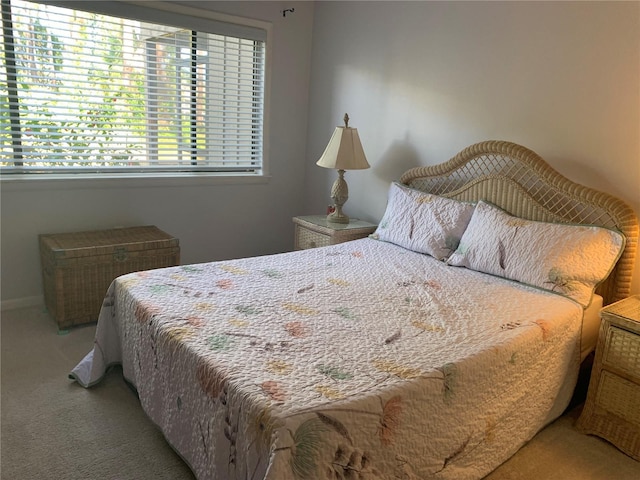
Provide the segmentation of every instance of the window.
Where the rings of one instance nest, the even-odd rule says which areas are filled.
[[[134,4],[118,7],[131,18],[122,18],[46,4],[14,0],[1,0],[4,32],[0,50],[0,109],[1,173],[164,172],[173,171],[262,174],[263,156],[266,30],[258,27],[165,12]],[[111,2],[86,2],[97,9]]]

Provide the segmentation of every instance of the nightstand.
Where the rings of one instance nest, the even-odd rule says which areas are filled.
[[[636,460],[640,461],[640,295],[636,295],[609,305],[601,310],[602,319],[588,393],[583,411],[577,423],[577,428],[582,432],[602,437]]]
[[[378,226],[361,220],[353,219],[347,224],[339,224],[327,222],[326,215],[315,215],[313,216],[299,216],[292,218],[295,225],[295,232],[294,245],[296,250],[300,250],[331,245],[337,244],[366,237],[375,231]]]

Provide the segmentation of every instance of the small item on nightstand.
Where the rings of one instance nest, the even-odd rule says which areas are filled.
[[[335,211],[335,207],[332,205],[328,205],[327,208],[327,215],[329,215],[333,213]]]

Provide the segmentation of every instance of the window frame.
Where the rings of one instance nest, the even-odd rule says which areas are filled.
[[[145,185],[169,186],[241,183],[266,183],[270,177],[269,170],[269,124],[272,46],[273,29],[270,22],[193,7],[158,1],[139,1],[117,0],[105,1],[83,0],[81,10],[123,18],[130,18],[153,23],[175,24],[175,16],[180,17],[180,23],[188,29],[211,31],[211,22],[224,24],[223,28],[232,30],[236,27],[239,36],[244,28],[264,30],[264,65],[262,139],[262,160],[260,172],[238,172],[185,170],[180,167],[170,167],[162,170],[152,167],[142,167],[121,171],[116,169],[78,168],[62,168],[58,171],[4,172],[0,171],[0,183],[21,183],[35,181],[42,186],[42,181],[52,181],[56,183],[61,181],[90,180],[97,186],[110,184],[114,180],[124,180],[124,185],[133,186],[143,179]],[[33,2],[58,6],[78,10],[79,2],[66,0],[28,0]]]

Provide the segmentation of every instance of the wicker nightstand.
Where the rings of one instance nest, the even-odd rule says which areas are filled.
[[[602,320],[586,403],[577,424],[578,429],[584,433],[597,435],[609,441],[631,457],[640,461],[640,295],[636,295],[612,304],[602,309],[601,314]]]
[[[293,221],[295,225],[295,249],[300,250],[337,244],[366,237],[375,231],[376,225],[361,220],[351,219],[350,223],[346,224],[336,224],[327,222],[325,215],[316,215],[312,216],[302,216],[294,217]]]

